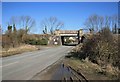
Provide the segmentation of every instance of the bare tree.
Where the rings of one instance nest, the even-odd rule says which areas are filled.
[[[109,27],[110,29],[111,25],[111,16],[105,16],[104,21],[104,27]]]
[[[13,25],[17,25],[18,23],[18,17],[14,16],[13,15],[10,19],[10,22],[9,22],[13,27]]]
[[[46,34],[48,33],[53,34],[55,30],[59,30],[59,29],[63,28],[64,24],[64,23],[60,21],[55,17],[51,17],[47,19],[45,19],[41,22],[41,26],[43,29],[43,33]]]
[[[94,30],[92,31],[96,32],[100,30],[104,27],[109,27],[110,29],[112,22],[112,17],[110,16],[106,16],[102,17],[104,16],[94,15],[92,15],[89,17],[88,18],[85,22],[85,24],[84,22],[85,26],[91,30]],[[115,21],[115,16],[114,19],[113,24]],[[114,24],[114,26],[115,26],[115,25]]]
[[[41,26],[43,30],[43,33],[46,34],[48,33],[48,29],[50,28],[49,20],[45,18],[43,21],[42,19]]]
[[[84,22],[86,23],[84,23],[87,28],[92,31],[98,31],[98,29],[100,26],[101,25],[104,23],[102,23],[103,21],[102,17],[100,21],[100,19],[99,16],[95,14],[96,15],[92,15]],[[101,24],[100,23],[101,21]]]
[[[117,15],[113,15],[111,18],[112,25],[112,29],[113,33],[117,33],[118,23],[118,16]]]
[[[8,24],[8,29],[5,34],[9,37],[7,37],[9,40],[8,44],[9,43],[11,43],[13,46],[14,47],[21,42],[22,42],[23,35],[24,37],[28,32],[28,30],[29,32],[31,28],[35,25],[35,21],[29,16],[22,16],[16,17],[18,16],[12,16],[9,21]],[[21,30],[17,30],[16,27],[16,26],[19,27],[21,26],[22,27]]]
[[[23,27],[21,28],[26,30],[26,32],[27,34],[29,30],[30,32],[30,30],[34,25],[35,27],[35,20],[29,16],[22,16],[16,17],[18,16],[12,16],[10,19],[9,23],[8,21],[8,27],[10,25],[14,27],[18,26],[16,27]]]
[[[22,26],[22,28],[25,28],[26,32],[27,34],[29,30],[30,32],[30,30],[34,25],[35,27],[35,20],[29,16],[21,16],[20,19],[20,23]]]
[[[99,23],[100,21],[99,25],[100,24],[99,28],[102,29],[104,26],[104,17],[103,16],[99,16]]]

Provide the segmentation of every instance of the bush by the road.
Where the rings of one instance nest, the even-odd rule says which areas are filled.
[[[71,53],[73,55],[68,56],[71,57],[76,57],[80,59],[87,59],[92,62],[97,64],[103,68],[104,69],[108,71],[114,75],[116,75],[115,77],[119,78],[120,71],[118,73],[118,70],[120,70],[120,60],[119,48],[120,44],[119,40],[118,40],[120,35],[116,35],[112,34],[109,28],[104,28],[100,31],[98,32],[100,33],[94,34],[93,34],[91,38],[87,39],[88,40],[84,43],[77,46]],[[117,74],[116,72],[117,70]]]
[[[47,39],[43,38],[39,40],[34,39],[30,39],[25,41],[26,44],[37,45],[47,45],[48,41]]]
[[[119,51],[118,48],[119,50],[118,43],[118,37],[115,37],[111,32],[109,28],[106,28],[102,29],[98,34],[92,35],[94,36],[90,39],[85,43],[84,42],[82,49],[84,55],[85,53],[85,57],[88,57],[89,59],[90,60],[96,63],[97,63],[102,66],[104,65],[105,66],[108,64],[110,64],[114,66],[116,66],[120,68],[120,57],[118,51]]]

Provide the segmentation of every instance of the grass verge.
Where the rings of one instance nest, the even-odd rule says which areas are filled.
[[[37,46],[30,45],[22,45],[20,46],[15,48],[11,48],[7,50],[3,49],[2,49],[1,53],[2,53],[0,56],[1,57],[5,57],[18,54],[25,52],[36,51],[34,50],[39,50],[39,49],[35,47]]]
[[[74,69],[81,73],[85,76],[87,80],[117,80],[119,78],[118,75],[119,73],[120,75],[120,71],[117,69],[109,66],[107,69],[102,68],[98,65],[91,62],[86,59],[87,60],[82,60],[75,58],[66,58],[64,61],[64,63],[70,66]]]

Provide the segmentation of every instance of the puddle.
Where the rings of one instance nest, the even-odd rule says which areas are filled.
[[[51,79],[56,80],[62,80],[67,79],[65,80],[70,80],[70,77],[74,76],[73,75],[71,71],[72,71],[69,67],[65,66],[63,65],[65,64],[63,64],[59,65],[59,66],[54,73]]]
[[[61,82],[68,82],[66,81],[71,82],[87,82],[86,79],[84,79],[82,75],[78,74],[79,73],[68,65],[65,64],[65,65],[62,63],[58,63],[54,65],[50,67],[49,67],[43,71],[35,75],[32,79],[33,80],[37,80],[35,79],[40,80],[57,80]]]
[[[65,81],[71,82],[88,82],[84,76],[80,74],[76,73],[78,72],[76,71],[69,66],[65,66],[64,64],[60,64],[56,70],[55,69],[54,73],[51,78],[53,80],[59,80],[63,81],[67,82]],[[68,80],[69,80],[70,81],[68,81]]]

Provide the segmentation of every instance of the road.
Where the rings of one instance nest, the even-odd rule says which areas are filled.
[[[72,48],[71,46],[58,46],[60,47],[55,47],[49,48],[42,50],[30,52],[20,54],[12,56],[2,58],[2,66],[1,65],[0,67],[2,67],[2,76],[2,80],[28,80],[30,79],[39,72],[41,71],[52,64],[58,60],[62,57],[66,55]]]

